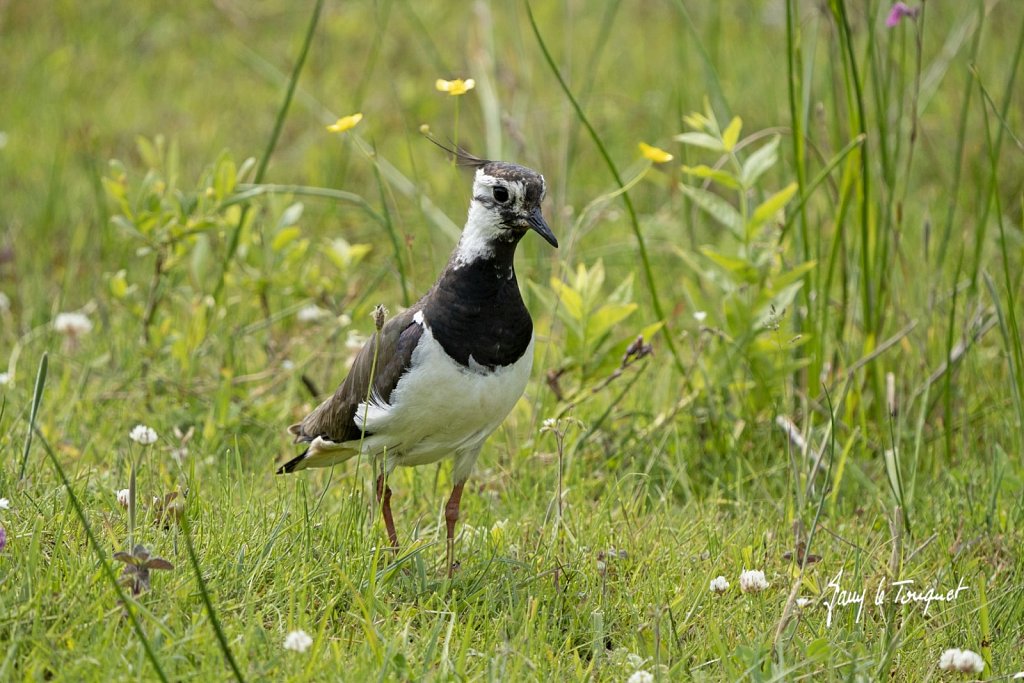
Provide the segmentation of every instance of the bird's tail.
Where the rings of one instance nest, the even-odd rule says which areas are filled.
[[[277,470],[277,474],[284,474],[309,468],[326,467],[346,461],[355,455],[358,451],[350,446],[340,443],[332,442],[321,437],[317,437],[310,442],[309,447],[299,455],[286,462]]]
[[[305,469],[299,465],[306,459],[309,450],[308,448],[299,455],[286,462],[282,466],[277,469],[276,473],[279,474],[291,473],[297,469]]]

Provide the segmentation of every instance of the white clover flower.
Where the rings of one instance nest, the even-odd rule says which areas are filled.
[[[730,585],[726,578],[723,576],[719,576],[711,580],[709,588],[711,591],[717,594],[722,594],[726,592]]]
[[[53,326],[56,331],[69,337],[75,337],[87,334],[92,330],[93,326],[89,318],[84,314],[77,312],[70,313],[59,313],[53,321]]]
[[[746,593],[753,593],[760,592],[768,588],[770,584],[766,580],[764,572],[760,570],[745,570],[740,574],[739,581],[741,590]]]
[[[9,510],[10,508],[10,503],[9,499],[5,498],[0,498],[0,509],[5,510]]]
[[[639,670],[646,663],[647,659],[640,656],[632,652],[628,652],[626,656],[626,660],[627,664],[635,670]]]
[[[290,650],[302,653],[307,651],[314,641],[304,630],[299,629],[288,633],[284,641],[284,648]]]
[[[700,323],[704,322],[707,317],[706,311],[698,310],[700,311],[694,311],[692,315],[695,320]]]
[[[962,650],[955,648],[944,650],[940,658],[939,669],[947,671],[953,671],[965,673],[981,673],[984,669],[985,663],[982,657],[978,654],[970,650]]]
[[[627,679],[627,683],[653,683],[655,677],[651,673],[645,670],[640,670],[635,672]]]
[[[299,310],[296,316],[297,320],[305,323],[314,322],[326,317],[329,313],[328,311],[314,304],[315,305],[308,305]]]
[[[142,445],[149,445],[155,443],[158,437],[156,432],[151,428],[142,424],[137,424],[131,431],[129,435],[132,440]]]
[[[797,607],[802,609],[806,607],[811,604],[811,600],[807,598],[797,598],[796,603]]]
[[[116,496],[118,504],[122,507],[126,509],[129,505],[130,499],[130,490],[126,488],[116,491]]]
[[[10,383],[11,379],[9,373],[5,372],[0,373],[0,386],[4,386]]]

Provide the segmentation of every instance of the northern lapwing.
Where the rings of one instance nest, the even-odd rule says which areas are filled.
[[[392,548],[398,546],[386,477],[397,466],[418,466],[453,458],[453,489],[445,508],[448,573],[454,569],[454,531],[464,485],[487,438],[497,429],[524,392],[532,368],[534,343],[532,319],[521,297],[513,263],[516,246],[527,231],[533,229],[555,248],[559,244],[540,212],[547,188],[543,175],[514,163],[484,160],[458,150],[458,162],[476,169],[468,218],[458,244],[435,284],[416,304],[383,324],[357,355],[349,373],[334,394],[288,431],[307,449],[278,469],[278,474],[342,463],[361,452],[374,459],[385,457],[382,473],[376,480],[376,493]]]

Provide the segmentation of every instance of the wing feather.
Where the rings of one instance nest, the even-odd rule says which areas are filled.
[[[387,403],[397,383],[411,366],[413,352],[424,328],[412,318],[420,308],[418,304],[386,322],[381,331],[373,335],[354,360],[351,371],[332,396],[323,402],[300,423],[290,426],[289,430],[295,437],[295,443],[311,442],[318,437],[337,443],[359,439],[362,434],[354,419],[357,408],[367,397],[369,393]],[[372,372],[373,376],[373,392],[368,392]],[[375,351],[377,355],[375,372],[373,367]]]

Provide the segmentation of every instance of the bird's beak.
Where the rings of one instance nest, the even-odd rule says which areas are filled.
[[[540,207],[536,207],[530,215],[527,221],[530,227],[545,239],[548,243],[557,249],[558,245],[557,240],[543,217]]]

